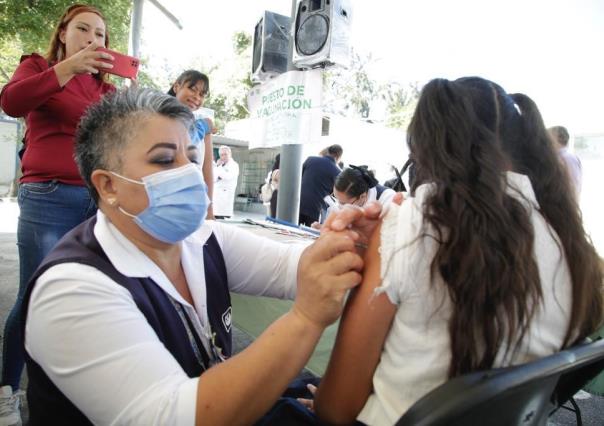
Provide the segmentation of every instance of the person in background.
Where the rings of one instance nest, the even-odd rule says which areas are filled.
[[[202,107],[210,89],[208,76],[196,70],[186,70],[175,81],[168,92],[168,94],[176,97],[179,101],[187,106],[191,111],[195,111]],[[202,168],[204,179],[208,187],[208,193],[211,200],[213,199],[214,185],[213,170],[214,166],[213,161],[213,149],[212,134],[215,130],[213,122],[210,118],[196,118],[192,138],[192,142],[199,147],[200,156],[199,160]],[[208,210],[208,219],[213,219],[214,217],[212,204]]]
[[[308,360],[325,327],[338,318],[346,291],[360,282],[361,257],[353,251],[358,235],[351,231],[328,233],[309,245],[286,244],[260,237],[230,225],[205,220],[209,199],[201,171],[197,165],[198,150],[188,136],[194,118],[189,109],[170,96],[154,90],[130,88],[107,97],[88,110],[77,132],[76,161],[99,209],[96,216],[78,226],[56,245],[32,278],[24,298],[24,332],[27,359],[30,424],[70,425],[75,424],[251,424],[269,409]],[[243,351],[232,356],[232,323],[230,292],[294,299],[293,307]]]
[[[106,82],[104,70],[111,68],[113,57],[107,53],[95,51],[99,47],[109,47],[109,30],[100,9],[90,6],[76,4],[69,7],[60,18],[50,40],[49,50],[44,57],[36,53],[24,56],[9,82],[0,93],[1,107],[9,116],[25,118],[26,130],[24,138],[25,150],[22,159],[22,175],[18,192],[19,216],[17,236],[19,255],[19,289],[16,301],[7,318],[4,333],[0,403],[3,408],[9,404],[11,409],[3,410],[4,421],[19,420],[18,404],[11,391],[18,390],[23,368],[23,344],[20,329],[22,299],[26,284],[42,260],[59,239],[68,231],[94,214],[96,210],[95,202],[90,196],[74,160],[74,136],[81,117],[87,109],[105,94],[114,90],[114,86]]]
[[[549,132],[553,139],[560,157],[572,182],[577,199],[580,199],[580,195],[582,186],[582,165],[580,159],[575,154],[570,151],[568,146],[569,138],[569,134],[566,128],[562,126],[555,126],[548,129]]]
[[[306,159],[303,165],[302,170],[299,220],[299,224],[310,226],[315,222],[319,221],[322,208],[327,208],[324,198],[332,192],[336,176],[342,171],[337,165],[343,154],[343,148],[339,145],[335,144],[328,147],[322,151],[322,156],[312,156]]]
[[[214,174],[215,178],[214,209],[214,214],[217,219],[230,218],[233,214],[234,202],[239,172],[239,165],[232,157],[232,153],[230,147],[222,145],[219,149],[219,157],[216,161],[215,170]]]
[[[280,176],[280,154],[277,154],[272,169],[270,173],[269,182],[273,189],[270,201],[270,216],[274,218],[276,217],[278,192]]]
[[[371,171],[369,171],[367,166],[359,166],[349,165],[349,167],[343,170],[336,178],[333,193],[339,207],[349,204],[353,205],[362,206],[371,201],[379,201],[383,206],[387,206],[391,201],[395,191],[380,184]]]
[[[367,166],[358,166],[350,165],[337,176],[334,184],[332,197],[335,201],[334,205],[327,208],[327,216],[334,212],[339,210],[346,205],[351,205],[361,207],[372,201],[378,201],[383,207],[385,212],[388,206],[391,202],[396,192],[391,189],[379,184],[379,183]],[[311,226],[316,229],[320,229],[322,227],[317,221]]]
[[[357,420],[370,425],[394,424],[417,400],[451,378],[476,371],[524,363],[555,353],[584,339],[600,327],[603,321],[603,264],[584,229],[571,185],[553,147],[534,101],[522,94],[507,94],[499,85],[476,76],[450,81],[436,78],[424,86],[408,130],[408,144],[417,166],[417,180],[411,196],[399,206],[391,205],[380,227],[372,236],[365,258],[363,283],[349,296],[328,368],[315,395],[315,411],[326,423],[351,423]]]

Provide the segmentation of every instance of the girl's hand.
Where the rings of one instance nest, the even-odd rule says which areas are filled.
[[[309,411],[314,412],[314,399],[298,398],[296,400],[306,407]],[[317,387],[309,383],[308,385],[307,383],[307,388],[310,392],[314,398],[317,388]]]
[[[204,118],[204,119],[208,126],[208,133],[215,134],[217,133],[217,126],[216,128],[212,119],[208,117]]]

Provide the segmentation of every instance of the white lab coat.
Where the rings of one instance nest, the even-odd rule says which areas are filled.
[[[214,169],[214,178],[215,180],[213,198],[213,213],[217,216],[232,216],[234,203],[235,194],[239,172],[239,167],[237,162],[231,158],[225,165],[216,165]]]

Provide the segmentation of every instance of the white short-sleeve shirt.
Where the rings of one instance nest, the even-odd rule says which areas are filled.
[[[377,291],[385,291],[392,303],[398,306],[391,328],[387,336],[380,360],[373,378],[374,390],[357,419],[369,425],[392,425],[421,397],[447,380],[451,357],[448,324],[452,311],[452,304],[440,275],[434,277],[435,283],[430,280],[430,265],[439,245],[434,238],[420,236],[426,229],[423,222],[423,202],[434,186],[426,184],[417,188],[415,197],[405,200],[401,206],[392,205],[383,222],[381,236],[382,285]],[[530,212],[530,217],[535,233],[534,255],[541,279],[543,299],[517,352],[511,359],[503,359],[504,349],[496,358],[495,367],[524,363],[559,351],[568,328],[571,309],[571,279],[566,260],[559,247],[556,234],[539,212],[538,205],[528,176],[507,172],[508,193],[520,199]]]

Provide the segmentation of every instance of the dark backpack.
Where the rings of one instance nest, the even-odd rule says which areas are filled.
[[[387,180],[383,185],[392,189],[397,192],[406,192],[407,189],[403,181],[402,177],[407,170],[409,171],[409,183],[412,188],[415,177],[415,164],[413,160],[409,158],[404,165],[400,171],[395,167],[391,166],[397,177]]]

